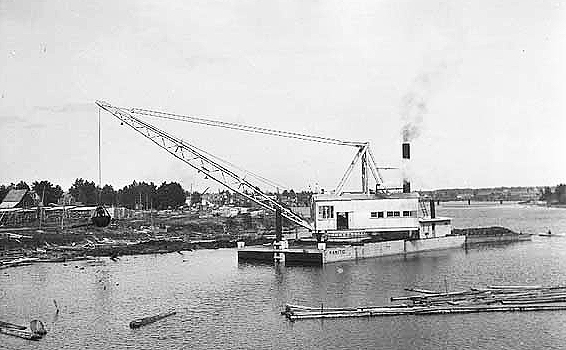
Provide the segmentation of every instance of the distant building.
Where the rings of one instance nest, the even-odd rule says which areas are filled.
[[[60,205],[67,205],[65,206],[72,205],[76,205],[78,204],[76,200],[74,198],[69,192],[66,192],[59,198],[58,203]]]
[[[39,202],[39,198],[35,192],[30,190],[24,189],[11,189],[0,204],[0,209],[26,208],[37,206]]]

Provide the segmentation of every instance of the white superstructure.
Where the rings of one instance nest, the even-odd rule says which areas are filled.
[[[434,207],[431,211],[432,217],[419,204],[419,193],[396,193],[387,195],[381,194],[358,194],[344,193],[340,195],[330,194],[318,194],[313,196],[312,210],[315,232],[330,238],[360,238],[373,236],[397,234],[397,237],[402,237],[408,239],[422,239],[443,237],[450,234],[452,229],[450,218],[437,218],[434,214]]]

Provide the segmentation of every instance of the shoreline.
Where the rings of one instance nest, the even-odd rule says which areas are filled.
[[[101,257],[108,257],[115,262],[120,256],[137,255],[163,254],[204,249],[235,248],[237,241],[243,241],[247,247],[258,246],[270,246],[273,242],[273,238],[264,236],[257,238],[244,237],[236,238],[220,238],[193,240],[176,237],[155,237],[143,239],[123,236],[115,239],[104,238],[100,240],[93,235],[47,233],[43,232],[34,232],[31,240],[20,246],[16,246],[10,249],[0,250],[0,270],[12,267],[24,266],[36,263],[44,263],[69,262],[95,259]],[[453,229],[453,235],[465,235],[467,243],[477,244],[498,242],[506,243],[524,240],[530,234],[521,234],[504,227],[493,226],[461,229]],[[298,244],[313,244],[309,241],[304,243],[300,240],[291,240]],[[346,242],[330,242],[329,247],[342,244]]]

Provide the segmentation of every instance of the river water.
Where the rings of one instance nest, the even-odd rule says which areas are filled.
[[[204,250],[171,254],[122,257],[117,263],[104,258],[97,263],[39,264],[0,271],[0,320],[26,324],[34,317],[43,320],[49,332],[44,339],[34,343],[0,334],[0,348],[13,349],[189,349],[506,349],[563,349],[566,345],[566,312],[501,313],[317,320],[287,321],[280,313],[285,303],[337,307],[388,304],[390,297],[406,294],[402,288],[411,287],[444,290],[447,285],[450,290],[490,284],[566,284],[566,237],[535,237],[533,241],[501,246],[484,246],[331,264],[321,267],[238,264],[235,249]],[[465,205],[447,202],[438,208],[439,215],[453,216],[455,227],[502,225],[518,231],[533,233],[543,232],[566,233],[566,210],[495,203]],[[172,308],[178,311],[177,315],[136,330],[129,329],[128,322],[137,317],[158,313]],[[59,304],[60,311],[57,315],[53,299]]]

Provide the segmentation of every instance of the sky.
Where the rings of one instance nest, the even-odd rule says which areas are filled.
[[[413,189],[472,187],[557,185],[566,181],[566,5],[565,1],[541,1],[481,0],[471,1],[337,0],[145,1],[0,0],[0,183],[47,179],[67,190],[77,177],[98,181],[98,110],[94,102],[100,99],[117,106],[145,108],[347,140],[369,142],[380,166],[401,167],[402,130],[410,130],[411,153],[410,174]],[[213,154],[294,190],[335,187],[357,150],[349,147],[316,144],[176,122],[146,120]],[[119,188],[134,181],[179,181],[186,189],[203,190],[213,184],[105,112],[101,114],[101,181]],[[401,185],[400,170],[384,171],[386,186]],[[348,186],[357,187],[355,178]]]

